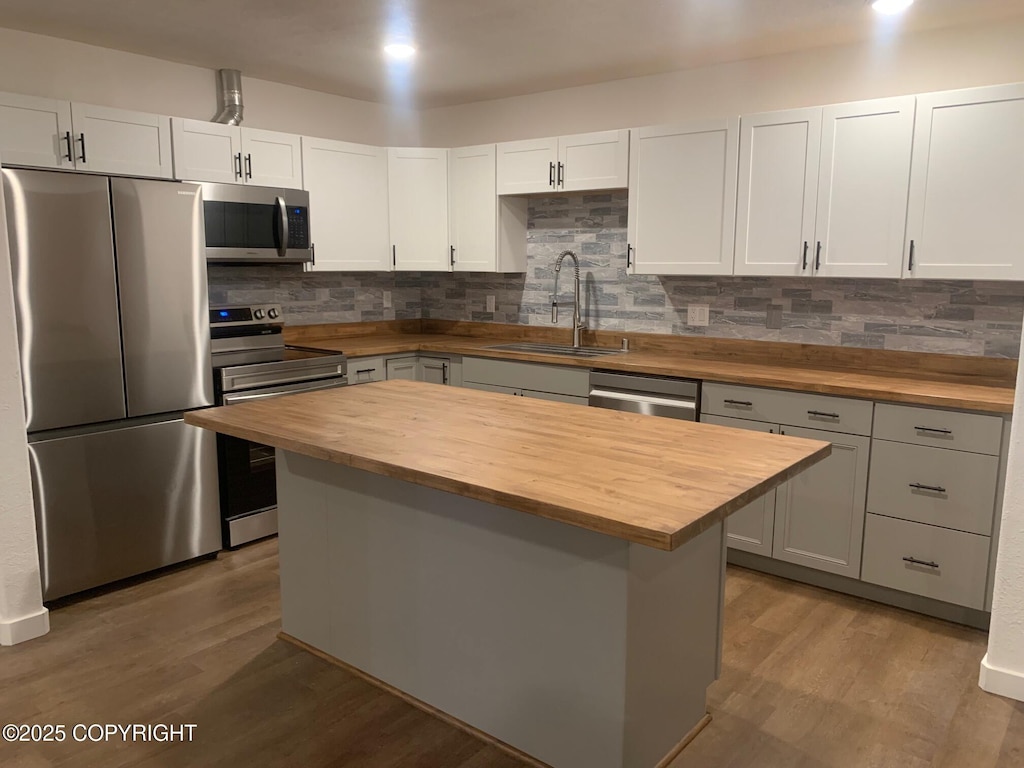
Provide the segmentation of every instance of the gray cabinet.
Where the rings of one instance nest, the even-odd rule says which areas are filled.
[[[451,383],[450,372],[452,364],[450,359],[445,357],[420,356],[418,360],[418,380],[430,383],[448,385]]]
[[[796,437],[833,442],[831,456],[780,486],[776,493],[775,528],[773,550],[774,558],[854,578],[860,577],[870,438],[800,428],[782,427],[782,434]]]
[[[757,500],[729,516],[726,522],[727,540],[728,546],[768,557],[772,556],[776,508],[776,491],[772,490]],[[766,433],[777,432],[776,425],[711,415],[701,418],[704,423]]]
[[[458,386],[461,382],[461,367],[459,359],[448,356],[426,355],[415,354],[392,357],[385,360],[386,378],[390,380],[399,379]]]
[[[590,372],[588,368],[530,363],[482,358],[467,357],[463,359],[462,378],[466,387],[488,391],[495,391],[513,395],[581,405],[588,405]]]
[[[353,385],[385,380],[386,376],[385,362],[383,357],[378,356],[374,357],[366,357],[348,358],[348,384]]]
[[[387,380],[409,380],[414,381],[419,380],[418,375],[419,368],[418,364],[418,360],[416,356],[410,356],[399,358],[391,358],[386,361],[386,376]]]

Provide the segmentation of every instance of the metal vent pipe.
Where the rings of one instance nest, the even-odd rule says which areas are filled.
[[[220,91],[221,108],[218,114],[213,118],[213,122],[231,125],[238,125],[242,123],[244,108],[242,93],[241,71],[233,69],[218,69],[217,78]]]

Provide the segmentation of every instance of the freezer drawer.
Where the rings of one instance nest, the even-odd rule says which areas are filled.
[[[30,443],[29,447],[35,497],[44,600],[53,599],[219,550],[221,545],[215,434],[187,425],[179,419]]]

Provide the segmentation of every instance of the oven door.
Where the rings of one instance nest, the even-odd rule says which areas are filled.
[[[288,190],[205,183],[203,187],[203,200],[207,262],[245,262],[302,263],[311,261],[308,213],[308,194],[300,190]]]
[[[277,533],[277,520],[275,448],[219,433],[217,440],[220,486],[223,543],[225,547],[233,547]],[[333,380],[285,385],[222,395],[221,403],[225,405],[280,396],[288,394],[334,388],[344,386],[347,381],[343,376]]]

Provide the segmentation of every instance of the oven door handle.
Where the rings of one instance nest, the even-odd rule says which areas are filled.
[[[286,258],[289,244],[289,231],[287,207],[283,196],[277,196],[276,199],[280,221],[280,237],[277,249],[279,258]]]
[[[295,386],[261,390],[250,393],[227,394],[222,397],[223,405],[230,405],[243,402],[263,399],[290,394],[294,394],[340,387],[348,384],[346,379],[335,379],[330,382],[296,388]]]

